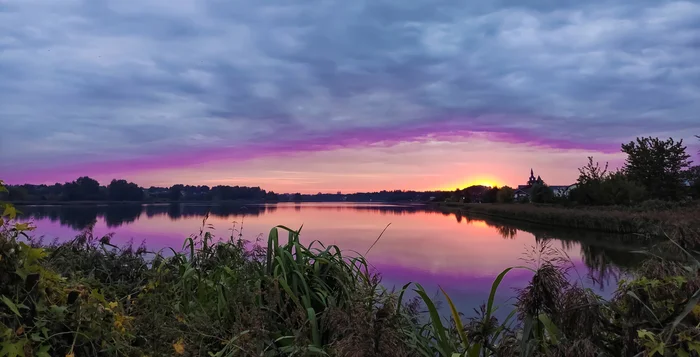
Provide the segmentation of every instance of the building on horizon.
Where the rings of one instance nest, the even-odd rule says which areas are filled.
[[[546,184],[539,174],[536,178],[533,170],[531,167],[531,173],[526,184],[518,186],[514,192],[514,197],[516,200],[527,199],[529,200],[531,190],[534,185],[538,184],[542,185]],[[576,184],[570,185],[548,185],[552,190],[555,197],[567,197],[571,189],[575,188]]]

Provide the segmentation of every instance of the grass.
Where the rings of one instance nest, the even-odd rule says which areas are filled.
[[[317,241],[305,246],[299,242],[301,231],[279,226],[271,229],[264,246],[245,242],[239,234],[221,240],[211,234],[204,219],[202,230],[184,241],[183,253],[175,251],[149,252],[144,248],[111,246],[109,237],[95,237],[88,229],[69,243],[47,244],[30,239],[31,226],[14,221],[14,210],[6,206],[0,232],[0,357],[11,356],[333,356],[605,356],[666,355],[689,356],[700,354],[700,263],[681,245],[675,247],[689,257],[683,264],[658,259],[652,253],[633,280],[622,282],[610,302],[568,280],[567,262],[544,242],[531,251],[532,266],[506,268],[495,280],[478,317],[465,319],[443,291],[452,316],[446,319],[438,313],[437,304],[420,284],[408,284],[398,291],[386,290],[361,255],[346,256],[337,246],[325,246]],[[504,322],[494,318],[494,310],[510,308],[493,304],[503,277],[516,269],[531,269],[534,275],[529,285],[518,293],[516,305]],[[404,302],[407,290],[414,290],[419,298]]]

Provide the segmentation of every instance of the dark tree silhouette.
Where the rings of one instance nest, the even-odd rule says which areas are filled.
[[[685,187],[682,173],[692,162],[683,145],[683,139],[677,142],[671,138],[665,140],[649,137],[643,137],[622,145],[622,151],[628,154],[624,168],[624,172],[630,179],[643,185],[652,198],[668,200],[676,200],[685,197]]]
[[[109,200],[116,201],[142,201],[144,194],[143,190],[137,184],[123,180],[119,180],[113,179],[107,188]]]

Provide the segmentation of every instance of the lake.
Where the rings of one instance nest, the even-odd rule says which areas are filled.
[[[134,245],[145,244],[151,251],[171,247],[180,251],[185,238],[200,231],[205,215],[209,213],[207,224],[213,225],[215,237],[222,238],[242,234],[243,238],[251,241],[262,240],[262,245],[272,226],[283,225],[295,229],[303,225],[301,239],[305,244],[317,239],[325,244],[337,244],[342,250],[366,253],[386,226],[390,224],[381,238],[366,256],[376,271],[381,274],[384,286],[399,288],[408,282],[420,282],[429,292],[437,295],[439,286],[447,291],[460,310],[467,315],[473,315],[476,308],[487,299],[494,278],[507,267],[518,265],[533,265],[527,261],[529,252],[545,243],[567,255],[572,263],[571,279],[596,290],[600,295],[607,297],[615,290],[621,271],[640,263],[644,257],[630,252],[641,247],[619,244],[620,238],[613,235],[590,232],[560,230],[538,226],[525,225],[507,221],[465,216],[459,214],[434,211],[423,206],[371,203],[282,203],[276,204],[237,206],[209,204],[82,205],[26,206],[18,208],[36,225],[35,237],[43,236],[45,242],[53,240],[65,241],[73,238],[80,231],[93,224],[95,235],[114,233],[112,244],[124,245],[132,241]],[[532,276],[528,270],[513,270],[505,277],[498,292],[498,300],[501,304],[514,302],[515,289],[524,287]]]

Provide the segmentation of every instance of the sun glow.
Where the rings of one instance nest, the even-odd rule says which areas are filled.
[[[474,177],[470,177],[464,180],[459,181],[455,184],[442,188],[445,190],[453,190],[457,188],[463,189],[471,186],[480,185],[490,187],[498,186],[499,187],[503,186],[500,180],[493,177],[487,176],[478,176]]]

